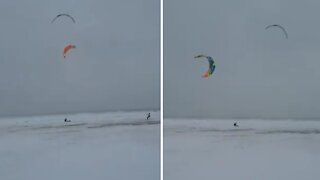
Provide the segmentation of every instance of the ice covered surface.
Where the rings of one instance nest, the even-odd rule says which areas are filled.
[[[160,113],[158,112],[151,112],[151,119],[148,121],[145,120],[147,112],[124,112],[78,114],[13,118],[4,118],[0,119],[0,180],[68,180],[72,179],[83,180],[128,179],[135,179],[140,180],[145,179],[156,180],[160,180]],[[64,123],[65,116],[72,121],[68,123]]]
[[[302,120],[259,120],[255,119],[249,120],[218,120],[164,119],[164,180],[192,180],[196,179],[207,180],[211,180],[215,179],[220,180],[288,180],[311,180],[320,178],[320,121]],[[238,122],[239,127],[233,127],[233,122]]]

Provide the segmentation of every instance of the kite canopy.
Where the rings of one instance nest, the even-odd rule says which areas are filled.
[[[59,14],[50,22],[52,23],[58,18],[64,16],[70,18],[73,22],[74,24],[75,22],[75,20],[71,15],[67,14]]]
[[[66,58],[66,54],[72,49],[76,48],[76,46],[71,44],[70,44],[66,46],[65,47],[63,53],[64,58]]]
[[[274,25],[270,25],[265,28],[266,29],[268,29],[274,27],[280,28],[283,32],[286,38],[287,39],[288,39],[288,35],[286,30],[285,29],[285,28],[280,25],[276,24],[272,24]]]
[[[206,58],[208,60],[209,64],[208,70],[202,75],[202,77],[207,78],[212,75],[215,69],[215,64],[213,58],[209,56],[203,55],[198,55],[193,58]]]

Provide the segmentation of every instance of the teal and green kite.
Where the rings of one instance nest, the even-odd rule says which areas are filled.
[[[215,63],[212,57],[204,55],[198,55],[193,58],[206,58],[208,60],[209,64],[208,70],[202,75],[202,77],[207,78],[212,75],[214,71],[216,66],[215,67]]]

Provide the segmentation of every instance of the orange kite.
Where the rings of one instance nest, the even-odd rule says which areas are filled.
[[[66,58],[66,55],[70,49],[76,48],[76,46],[71,44],[70,44],[66,46],[65,46],[63,54],[64,58]]]

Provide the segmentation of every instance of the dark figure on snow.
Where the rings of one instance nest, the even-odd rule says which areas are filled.
[[[238,127],[238,125],[236,121],[234,124],[234,127]]]
[[[69,120],[66,118],[63,120],[66,122],[71,122],[71,120]]]
[[[148,113],[147,117],[147,121],[151,116],[151,115],[152,114]]]

